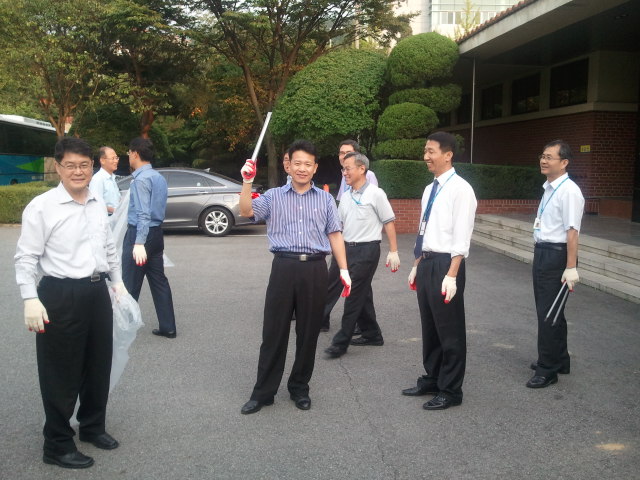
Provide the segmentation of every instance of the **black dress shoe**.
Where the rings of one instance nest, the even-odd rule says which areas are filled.
[[[330,329],[330,325],[327,323],[322,325],[320,331],[323,332],[328,332]]]
[[[353,335],[361,335],[362,333],[362,332],[359,326],[356,324]]]
[[[43,462],[49,464],[54,464],[64,468],[79,469],[91,467],[94,463],[94,459],[77,451],[76,451],[62,455],[52,455],[45,453],[43,455]]]
[[[558,379],[556,374],[554,374],[546,377],[544,376],[535,375],[526,383],[526,387],[531,388],[544,388],[552,384],[557,383]]]
[[[442,410],[451,407],[460,405],[463,401],[460,399],[453,399],[442,393],[440,393],[432,399],[424,404],[423,407],[426,410]]]
[[[402,390],[402,394],[408,396],[420,396],[428,394],[436,394],[440,392],[436,384],[429,386],[426,385],[413,387]]]
[[[311,406],[311,401],[309,396],[297,396],[291,395],[290,398],[295,402],[295,406],[299,409],[304,410],[309,410]]]
[[[260,411],[263,406],[268,406],[273,405],[274,401],[272,397],[272,399],[262,402],[255,400],[250,400],[244,404],[241,410],[241,414],[252,414]]]
[[[337,358],[345,354],[347,350],[343,348],[335,345],[332,345],[323,351],[327,354],[328,354],[329,358]]]
[[[562,374],[570,374],[570,367],[561,367],[558,371],[557,373]],[[533,371],[537,370],[538,365],[537,362],[532,362],[530,365],[530,369],[535,370]]]
[[[151,333],[158,336],[162,336],[171,339],[176,338],[177,334],[176,331],[166,332],[164,332],[158,329],[153,329]]]
[[[119,445],[118,441],[114,439],[111,435],[105,432],[99,435],[93,436],[88,436],[81,434],[79,435],[79,439],[84,442],[92,443],[95,447],[106,450],[111,450],[117,448]]]
[[[379,337],[372,339],[367,338],[363,337],[358,337],[360,338],[353,338],[350,343],[352,345],[363,346],[367,345],[374,346],[382,346],[384,343],[383,337]]]

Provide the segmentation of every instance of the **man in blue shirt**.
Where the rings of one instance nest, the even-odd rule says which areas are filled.
[[[113,214],[120,201],[120,192],[116,182],[114,173],[118,166],[119,158],[116,153],[111,147],[104,146],[99,149],[99,160],[102,168],[93,176],[90,182],[89,187],[93,194],[102,198],[107,208],[107,212],[110,217]]]
[[[255,162],[248,159],[241,171],[244,182],[240,198],[240,214],[255,221],[266,220],[267,235],[274,258],[265,300],[263,329],[258,368],[257,380],[250,399],[241,409],[242,414],[256,413],[265,405],[272,405],[283,375],[292,315],[296,313],[296,350],[295,359],[288,382],[289,393],[297,408],[307,411],[310,407],[309,382],[313,372],[316,348],[327,293],[328,275],[325,257],[332,251],[337,262],[344,287],[343,296],[348,296],[351,284],[347,267],[341,224],[333,196],[313,186],[312,179],[318,167],[315,147],[308,141],[301,140],[293,143],[289,149],[291,184],[271,189],[256,199],[251,199],[251,185],[256,174]]]
[[[163,176],[153,169],[150,163],[154,158],[155,153],[152,141],[141,137],[131,140],[128,153],[130,166],[134,169],[132,181],[130,185],[130,200],[128,214],[128,226],[123,243],[122,262],[122,269],[124,284],[131,295],[138,300],[145,275],[148,280],[158,318],[159,328],[152,330],[152,334],[169,338],[176,338],[176,327],[171,288],[164,272],[163,256],[164,242],[161,226],[164,219],[168,192],[167,183]]]

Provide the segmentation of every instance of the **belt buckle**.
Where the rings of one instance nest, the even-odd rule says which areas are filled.
[[[93,283],[101,281],[101,274],[99,273],[95,273],[91,275],[90,279],[91,283]]]
[[[303,262],[305,262],[309,259],[308,258],[307,254],[302,254],[299,256],[299,260]]]

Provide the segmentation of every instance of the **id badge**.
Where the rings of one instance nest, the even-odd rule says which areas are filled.
[[[419,233],[420,235],[424,235],[426,228],[426,222],[424,221],[422,221],[420,225]]]
[[[539,231],[541,227],[541,219],[538,217],[536,217],[534,222],[533,227],[534,231]]]

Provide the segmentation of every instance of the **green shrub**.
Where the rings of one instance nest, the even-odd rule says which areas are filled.
[[[459,107],[461,96],[461,87],[454,84],[447,85],[430,87],[431,88],[423,88],[407,89],[395,92],[389,98],[389,105],[410,102],[427,106],[437,112],[444,113],[450,112]]]
[[[436,113],[428,107],[414,103],[400,103],[402,104],[392,105],[385,109],[378,121],[377,132],[379,140],[389,140],[396,139],[425,137],[438,123],[438,119]]]
[[[430,32],[405,38],[395,46],[388,57],[387,68],[387,76],[391,84],[395,87],[400,88],[425,86],[427,82],[437,79],[450,77],[454,66],[458,59],[458,46],[454,41],[435,32]]]
[[[471,184],[478,199],[535,199],[541,196],[541,186],[544,180],[537,167],[529,167],[494,165],[455,163],[456,172]],[[375,163],[375,172],[381,186],[390,198],[421,198],[426,185],[432,182],[433,177],[423,162],[407,160],[380,160]]]
[[[22,212],[26,206],[34,197],[51,189],[52,187],[51,182],[33,182],[29,183],[0,187],[0,224],[14,224],[21,223]],[[55,186],[59,183],[55,181]]]
[[[418,160],[422,160],[425,146],[425,138],[418,138],[416,139],[399,139],[380,142],[373,148],[373,155],[375,159],[397,159]]]

